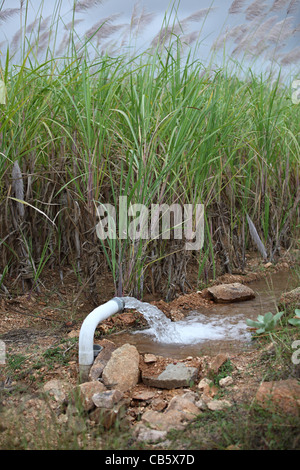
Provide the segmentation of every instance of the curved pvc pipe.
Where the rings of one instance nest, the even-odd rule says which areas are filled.
[[[83,373],[83,374],[87,374],[94,361],[94,335],[97,325],[102,321],[106,319],[112,315],[124,310],[125,302],[120,298],[116,297],[102,305],[96,308],[87,316],[83,322],[80,330],[79,339],[79,371]]]

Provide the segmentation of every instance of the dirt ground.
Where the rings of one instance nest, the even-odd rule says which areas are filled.
[[[39,293],[26,293],[9,298],[5,296],[0,297],[0,339],[5,343],[7,363],[0,365],[0,388],[23,393],[33,393],[39,390],[41,384],[53,379],[67,380],[75,386],[78,382],[78,336],[83,319],[95,308],[91,299],[86,297],[84,289],[80,289],[72,271],[65,270],[63,285],[54,272],[47,273],[43,281],[44,286]],[[250,350],[244,351],[230,357],[233,367],[234,385],[231,390],[229,399],[236,403],[252,399],[258,387],[262,371],[261,367],[257,367],[257,375],[249,366],[258,363],[262,355],[266,353],[264,349],[254,347]],[[199,292],[191,279],[192,290],[185,295],[178,296],[174,301],[168,304],[162,300],[149,297],[145,300],[154,302],[169,318],[175,321],[183,318],[191,309],[195,309],[199,306],[209,308],[211,301],[207,299],[203,291]],[[275,265],[264,265],[261,260],[254,257],[249,260],[247,271],[244,275],[223,275],[211,284],[237,282],[249,283],[266,275],[266,273],[289,269],[295,263],[295,256],[288,253]],[[129,311],[110,318],[99,325],[95,334],[96,342],[104,338],[114,341],[112,333],[146,327],[145,319],[138,312]],[[103,303],[115,296],[114,287],[108,275],[104,275],[99,281],[99,290],[103,297]],[[200,365],[200,378],[205,372],[212,358],[206,356],[186,359],[191,365]],[[20,395],[13,393],[2,401],[2,406],[17,406]],[[173,363],[175,359],[159,357],[155,365],[143,366],[149,368],[154,367],[163,369],[167,363]],[[132,420],[138,419],[138,409],[147,407],[147,403],[137,401],[133,407]],[[163,400],[170,400],[174,390],[158,391],[159,397]],[[140,382],[132,393],[137,394],[150,390]],[[175,394],[182,393],[177,389]],[[213,397],[214,391],[212,387],[211,392]]]

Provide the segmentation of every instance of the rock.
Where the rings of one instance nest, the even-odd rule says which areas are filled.
[[[44,384],[43,389],[43,391],[50,395],[56,402],[57,402],[61,404],[65,403],[68,401],[68,397],[72,387],[68,382],[57,379],[52,379]]]
[[[142,416],[141,421],[152,429],[167,431],[171,429],[183,429],[187,423],[195,419],[199,412],[199,407],[194,403],[195,397],[188,394],[184,395],[177,395],[172,398],[165,412],[162,412],[151,410],[146,411]]]
[[[163,431],[168,431],[171,429],[178,429],[176,430],[184,429],[185,426],[182,421],[183,419],[183,415],[180,411],[176,410],[172,410],[164,412],[160,412],[152,410],[148,410],[142,415],[141,422],[147,425],[152,429],[155,429]]]
[[[224,388],[225,387],[226,387],[232,384],[233,382],[233,378],[230,376],[228,376],[219,380],[219,385]]]
[[[206,411],[207,409],[207,405],[205,401],[201,398],[195,402],[196,406],[202,411]]]
[[[99,408],[94,409],[96,410],[91,411],[89,416],[90,420],[97,424],[101,425],[107,430],[114,426],[116,422],[122,420],[126,413],[126,409],[123,403],[119,403],[111,409]]]
[[[157,411],[163,411],[167,406],[167,401],[161,398],[154,398],[151,402],[151,406],[152,410]]]
[[[136,318],[134,313],[123,313],[119,315],[118,318],[122,323],[124,325],[128,327],[134,325],[136,322]]]
[[[101,377],[104,369],[107,364],[107,363],[111,357],[113,351],[117,349],[116,345],[112,342],[108,340],[105,339],[98,343],[104,348],[99,352],[99,353],[95,359],[95,360],[89,372],[89,380],[93,381],[96,380]]]
[[[199,395],[197,393],[190,390],[186,391],[181,397],[190,401],[190,402],[194,403],[199,399]]]
[[[272,356],[270,355],[274,355],[276,351],[276,347],[275,343],[272,342],[270,343],[261,350],[262,354],[266,354]]]
[[[300,307],[300,287],[298,287],[289,292],[282,294],[279,300],[279,305],[285,305],[294,304],[296,309]]]
[[[166,413],[171,412],[169,411],[175,410],[179,411],[182,415],[182,421],[189,421],[194,419],[199,413],[199,409],[189,397],[183,396],[177,395],[179,396],[174,396],[171,400],[166,411]]]
[[[142,390],[140,391],[134,392],[131,397],[132,399],[140,401],[146,401],[150,400],[154,397],[155,393],[155,391],[149,390]]]
[[[232,405],[229,401],[225,400],[213,400],[207,403],[207,408],[212,411],[221,411],[228,408],[232,406]]]
[[[213,382],[212,380],[207,378],[202,378],[204,379],[201,379],[198,385],[198,389],[201,391],[205,391],[206,390],[212,386]]]
[[[273,263],[272,262],[268,262],[263,266],[267,269],[273,266]]]
[[[168,364],[164,370],[157,376],[146,376],[144,372],[142,375],[142,380],[144,384],[150,386],[159,388],[170,389],[182,387],[189,386],[191,382],[196,380],[198,372],[198,368],[194,367],[189,367],[182,363],[178,363],[176,364]]]
[[[83,406],[83,407],[87,412],[95,407],[95,405],[92,398],[96,393],[98,393],[102,392],[106,390],[106,388],[101,382],[97,381],[93,381],[89,382],[85,382],[79,385],[78,390],[79,388],[79,397]]]
[[[92,396],[92,400],[94,403],[96,407],[111,409],[112,409],[114,405],[120,401],[123,397],[124,396],[122,392],[118,390],[104,390],[106,391],[96,393]]]
[[[213,373],[217,374],[222,365],[228,360],[228,356],[225,354],[224,354],[221,353],[216,356],[215,357],[212,361],[209,368]]]
[[[207,288],[207,291],[211,298],[213,300],[217,303],[226,303],[243,301],[248,300],[255,298],[255,292],[247,286],[237,282],[236,283],[219,285]]]
[[[201,397],[200,399],[198,393],[190,391],[189,391],[182,395],[182,398],[190,400],[193,404],[195,404],[198,409],[202,411],[203,411],[207,410],[207,406],[205,402]]]
[[[72,330],[66,335],[70,338],[72,338],[79,337],[80,331],[81,330]]]
[[[256,394],[256,400],[262,407],[267,408],[273,409],[274,407],[279,409],[285,413],[292,414],[296,416],[300,416],[300,386],[298,383],[297,379],[286,379],[288,380],[279,381],[265,382],[260,385]]]
[[[134,427],[133,434],[137,441],[142,442],[151,442],[153,443],[157,441],[166,437],[167,433],[167,431],[158,430],[152,429],[150,429],[144,425],[140,424],[139,424]]]
[[[112,387],[124,392],[129,390],[135,386],[139,380],[139,354],[135,346],[129,344],[125,344],[113,351],[111,357],[105,367],[102,374],[102,378],[105,385]]]
[[[199,383],[198,385],[199,393],[200,391],[203,395],[202,396],[202,400],[206,402],[206,401],[210,401],[218,392],[219,391],[217,386],[215,385],[214,385],[213,381],[207,378],[203,378]]]
[[[153,363],[157,361],[157,357],[153,354],[147,353],[149,354],[144,354],[144,362],[147,363]]]
[[[227,446],[225,450],[235,451],[236,450],[241,450],[241,448],[238,444],[234,445],[236,444],[231,444],[233,445],[229,445],[228,448]]]

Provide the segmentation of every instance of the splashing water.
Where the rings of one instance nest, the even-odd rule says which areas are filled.
[[[155,306],[148,303],[140,301],[133,297],[122,297],[122,299],[125,303],[125,308],[138,310],[144,317],[149,324],[151,333],[154,334],[155,339],[159,342],[164,343],[183,343],[177,324],[168,319],[162,311]]]
[[[150,328],[131,332],[129,340],[126,336],[126,341],[131,341],[144,351],[170,355],[178,357],[186,357],[186,350],[189,355],[198,355],[200,347],[202,352],[207,347],[209,351],[213,348],[225,351],[250,345],[252,340],[252,335],[247,326],[246,318],[256,319],[259,314],[263,314],[269,311],[276,314],[278,301],[283,292],[295,288],[298,284],[298,278],[293,271],[285,271],[270,275],[266,278],[253,282],[251,286],[256,294],[256,298],[242,303],[216,304],[204,309],[202,313],[191,309],[188,315],[182,320],[173,322],[165,316],[163,312],[153,305],[148,303],[139,301],[133,297],[122,297],[126,308],[132,308],[142,313]],[[118,335],[118,340],[123,342],[122,335]]]
[[[125,308],[131,309],[135,309],[142,313],[150,328],[146,330],[136,331],[135,334],[140,333],[153,336],[155,341],[166,344],[193,344],[200,343],[206,340],[234,339],[249,340],[252,335],[247,331],[247,327],[243,315],[235,314],[235,319],[233,323],[231,318],[225,317],[222,315],[203,315],[198,312],[191,312],[190,315],[181,321],[173,322],[157,307],[146,302],[139,301],[133,297],[122,297],[125,304]]]

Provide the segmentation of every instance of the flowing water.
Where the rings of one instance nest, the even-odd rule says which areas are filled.
[[[119,345],[128,342],[135,345],[140,353],[150,353],[177,358],[182,358],[190,355],[195,356],[212,352],[225,352],[240,351],[253,347],[252,336],[246,324],[246,318],[256,319],[259,314],[263,314],[269,311],[276,314],[277,308],[277,302],[281,294],[292,289],[297,286],[297,276],[291,271],[269,275],[263,279],[248,284],[254,291],[256,295],[255,299],[243,302],[224,304],[214,304],[209,308],[204,308],[200,311],[191,311],[189,315],[181,321],[173,322],[169,319],[155,306],[138,300],[132,297],[123,297],[126,309],[135,309],[141,313],[147,321],[149,328],[131,333],[122,333],[114,336],[113,341]]]

